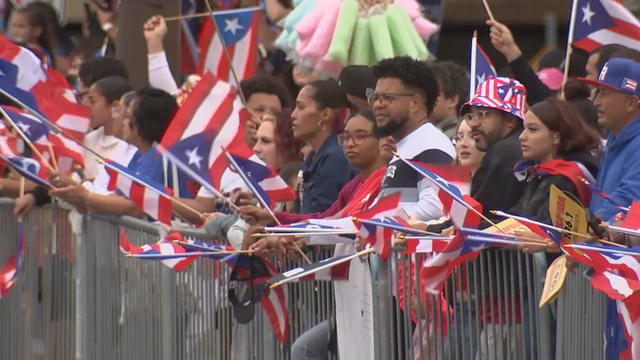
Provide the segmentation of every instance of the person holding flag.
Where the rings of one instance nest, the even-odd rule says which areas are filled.
[[[564,192],[571,194],[587,207],[591,200],[591,189],[581,179],[592,179],[592,174],[596,174],[598,169],[596,161],[590,152],[599,145],[600,136],[594,129],[586,125],[575,108],[570,103],[555,99],[548,99],[533,106],[527,113],[524,120],[524,129],[519,137],[521,145],[523,160],[514,167],[516,179],[526,182],[526,187],[523,195],[509,212],[551,225],[553,225],[552,214],[549,213],[550,186],[554,185]],[[524,234],[529,238],[536,238],[541,236],[531,232]],[[529,244],[526,249],[532,250]],[[535,250],[545,250],[541,247]],[[582,129],[577,133],[575,129]]]
[[[521,82],[527,89],[527,101],[531,106],[553,95],[553,93],[549,88],[536,74],[527,62],[515,40],[511,31],[507,26],[495,20],[487,20],[486,25],[490,27],[490,36],[491,42],[495,49],[504,55],[507,61],[515,79]]]
[[[368,99],[376,119],[376,131],[379,136],[392,136],[397,143],[397,153],[404,158],[426,163],[451,164],[455,155],[455,150],[450,140],[429,121],[439,95],[438,81],[430,67],[423,62],[407,57],[397,57],[383,60],[372,68],[377,79],[376,88],[368,90]],[[383,180],[382,188],[378,197],[380,198],[400,192],[400,206],[414,219],[425,221],[440,218],[443,214],[442,205],[437,195],[437,188],[430,182],[426,180],[402,160],[395,156],[390,162]]]
[[[634,200],[640,199],[640,129],[640,86],[640,64],[631,60],[619,58],[613,58],[605,64],[596,80],[579,79],[597,87],[594,103],[598,109],[598,123],[610,131],[605,148],[603,158],[596,182],[596,188],[605,193],[620,206],[629,207]],[[624,333],[638,332],[620,321],[618,314],[621,308],[618,302],[609,299],[607,308],[606,349],[607,359],[618,358],[623,351],[636,345],[628,344]],[[605,221],[612,222],[619,209],[609,201],[600,197],[593,197],[590,208],[594,215]]]
[[[159,141],[177,106],[173,97],[161,90],[149,88],[142,88],[137,90],[131,104],[129,112],[132,116],[126,119],[123,128],[123,137],[131,144],[137,147],[138,151],[127,164],[121,164],[135,176],[152,183],[171,185],[173,180],[172,174],[166,174],[166,180],[161,158],[151,149],[153,143]],[[119,216],[123,215],[140,216],[144,215],[141,203],[137,203],[123,196],[115,194],[104,194],[91,191],[81,184],[75,183],[51,190],[50,196],[59,197],[73,204],[82,211],[89,211]],[[158,209],[163,211],[167,209]]]

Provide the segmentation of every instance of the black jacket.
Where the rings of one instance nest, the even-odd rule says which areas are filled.
[[[521,158],[521,152],[520,143],[518,137],[523,128],[519,127],[511,132],[507,137],[497,142],[490,147],[482,161],[479,169],[474,175],[472,179],[471,192],[471,196],[482,204],[485,215],[491,218],[490,210],[494,210],[509,211],[517,202],[524,192],[526,184],[518,181],[513,174],[513,167]]]
[[[553,92],[541,81],[523,56],[521,56],[509,64],[511,70],[515,79],[519,80],[527,89],[527,103],[531,106],[552,96]]]

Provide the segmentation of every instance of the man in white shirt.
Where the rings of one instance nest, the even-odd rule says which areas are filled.
[[[439,92],[437,79],[426,63],[407,57],[397,57],[381,61],[372,68],[377,79],[376,88],[368,90],[368,101],[376,117],[377,133],[381,136],[393,136],[397,143],[397,153],[404,158],[426,163],[451,164],[455,155],[455,150],[451,141],[438,129],[429,122],[429,116],[433,111]],[[424,221],[436,219],[442,216],[442,205],[437,196],[437,188],[405,163],[395,156],[389,164],[383,181],[380,197],[401,192],[400,206],[413,218]]]

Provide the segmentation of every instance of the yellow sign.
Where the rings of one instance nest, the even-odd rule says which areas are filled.
[[[587,212],[581,204],[570,197],[553,184],[550,188],[549,211],[554,226],[559,227],[563,229],[582,234],[588,234]],[[585,239],[573,234],[569,234],[563,233],[561,238],[569,243],[573,243],[577,241],[582,241]]]
[[[546,273],[545,282],[539,305],[540,308],[549,303],[555,300],[563,286],[567,275],[566,258],[566,254],[556,259],[548,268]]]
[[[499,223],[484,230],[495,233],[499,233],[514,234],[520,232],[527,232],[531,231],[529,228],[513,218],[509,218]]]

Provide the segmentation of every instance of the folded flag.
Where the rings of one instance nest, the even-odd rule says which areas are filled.
[[[165,225],[170,226],[172,214],[172,199],[171,190],[148,179],[144,179],[134,174],[128,169],[114,161],[108,160],[104,161],[105,169],[110,177],[108,188],[109,192],[117,190],[136,204],[142,210],[148,215]]]
[[[178,272],[183,271],[197,258],[193,257],[189,257],[170,259],[166,259],[160,255],[166,255],[181,254],[187,252],[183,247],[174,243],[174,240],[179,240],[184,238],[178,233],[171,233],[167,235],[154,244],[147,244],[140,246],[133,245],[128,239],[124,228],[122,228],[120,235],[120,250],[125,254],[135,254],[158,255],[160,256],[158,258],[150,257],[146,257],[143,259],[152,260],[160,260],[165,265]]]

